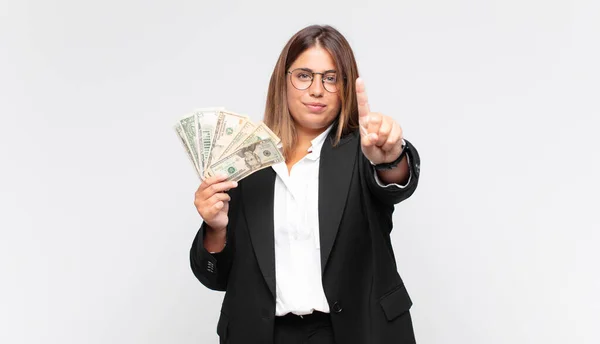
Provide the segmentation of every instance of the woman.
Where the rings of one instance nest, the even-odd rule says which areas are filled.
[[[415,343],[409,310],[412,303],[397,270],[390,238],[394,205],[410,197],[416,189],[419,175],[419,157],[415,147],[402,138],[402,128],[391,117],[370,111],[363,81],[359,79],[353,52],[345,38],[334,28],[327,26],[309,26],[295,34],[283,49],[270,80],[264,121],[282,140],[285,162],[258,171],[236,184],[219,177],[206,179],[195,193],[195,205],[204,221],[193,242],[190,253],[191,267],[196,277],[209,289],[226,291],[217,328],[222,343],[240,344],[265,343],[371,343]]]

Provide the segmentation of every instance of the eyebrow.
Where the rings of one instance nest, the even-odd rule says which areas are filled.
[[[313,70],[309,68],[299,67],[301,68],[297,68],[308,72],[313,72]],[[327,70],[322,73],[336,73],[336,70],[330,69],[331,70]]]

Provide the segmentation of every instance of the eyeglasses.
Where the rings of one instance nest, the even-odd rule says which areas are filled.
[[[301,90],[305,90],[309,88],[312,84],[316,74],[321,75],[321,81],[323,84],[323,86],[328,92],[333,93],[337,92],[338,88],[338,81],[336,73],[334,71],[318,72],[314,72],[309,69],[305,68],[298,68],[291,71],[286,72],[291,75],[290,79],[292,84],[296,89]]]

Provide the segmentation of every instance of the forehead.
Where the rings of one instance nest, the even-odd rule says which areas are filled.
[[[290,69],[301,68],[307,68],[314,71],[335,70],[335,64],[333,59],[331,55],[324,49],[320,47],[316,46],[308,49],[301,53],[295,61],[291,65]]]

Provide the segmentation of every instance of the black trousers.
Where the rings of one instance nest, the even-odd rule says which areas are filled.
[[[331,323],[330,314],[318,312],[314,312],[313,314],[307,315],[301,317],[296,315],[290,314],[280,317],[275,317],[274,340],[274,344],[335,344],[334,340],[332,327]]]

